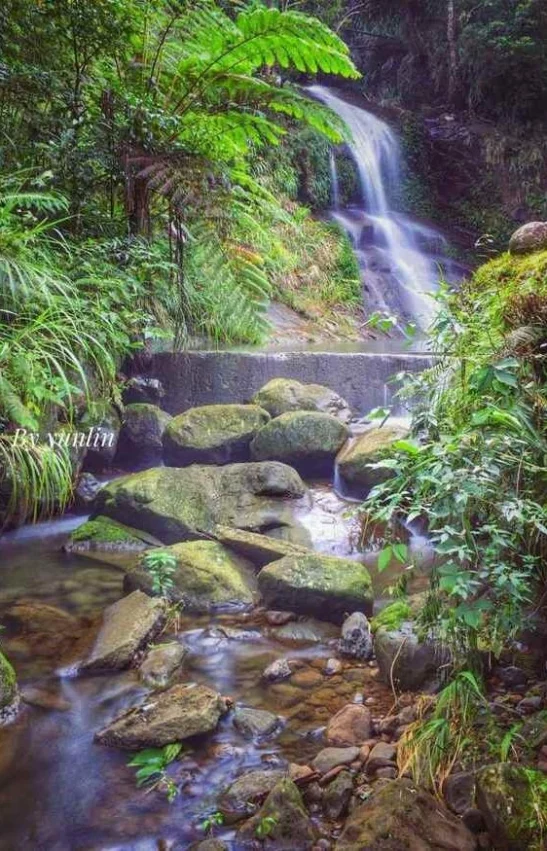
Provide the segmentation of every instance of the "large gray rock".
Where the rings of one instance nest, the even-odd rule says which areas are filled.
[[[171,576],[172,585],[165,594],[171,600],[183,603],[185,611],[207,612],[225,607],[247,608],[255,602],[257,586],[254,570],[250,562],[234,554],[215,541],[197,540],[161,548],[161,552],[172,556],[177,566]],[[153,583],[151,575],[145,566],[146,555],[134,569],[127,572],[124,582],[126,590],[137,588],[153,594]],[[153,550],[148,553],[154,555]]]
[[[263,568],[258,577],[259,590],[268,606],[304,614],[314,615],[324,620],[340,622],[348,612],[357,610],[370,612],[372,607],[371,579],[366,567],[359,562],[311,553],[309,556],[286,557]]]
[[[144,468],[161,461],[163,450],[163,433],[173,417],[155,405],[143,403],[135,403],[127,406],[124,411],[123,420],[118,442],[116,462],[126,465],[134,469]]]
[[[350,433],[347,427],[334,417],[328,414],[308,411],[298,411],[284,414],[272,420],[260,430],[251,445],[251,455],[256,460],[272,459],[285,462],[309,477],[319,477],[332,474],[336,455],[348,439]]]
[[[285,777],[285,771],[277,769],[264,770],[258,769],[243,774],[239,777],[224,791],[219,800],[219,808],[229,822],[236,821],[252,815],[256,808],[256,803],[271,791],[277,783]]]
[[[388,685],[392,683],[399,690],[418,690],[428,682],[440,679],[439,669],[448,662],[447,652],[436,642],[419,640],[411,621],[404,621],[398,629],[392,631],[380,626],[374,637],[374,649],[381,677]]]
[[[435,798],[406,779],[398,779],[384,785],[365,803],[352,811],[336,844],[336,851],[357,851],[362,848],[370,851],[441,851],[476,851],[476,839],[470,831]]]
[[[495,848],[504,851],[542,851],[545,847],[545,837],[544,826],[540,821],[540,813],[543,820],[547,811],[547,784],[544,773],[509,763],[501,763],[487,766],[479,770],[476,775],[476,795],[477,805],[483,815]]]
[[[250,443],[256,434],[269,420],[270,416],[266,411],[255,405],[229,404],[231,405],[211,405],[193,408],[176,417],[169,423],[163,438],[165,459],[170,465],[183,466],[191,464],[225,464],[233,462],[246,461],[250,459]]]
[[[344,621],[342,627],[339,648],[342,655],[362,660],[369,660],[373,654],[373,642],[368,619],[362,612],[355,612]]]
[[[291,527],[294,523],[291,500],[304,496],[306,488],[296,471],[286,465],[275,462],[236,464],[219,467],[194,465],[187,468],[159,467],[122,477],[109,483],[98,493],[94,514],[101,514],[154,535],[163,543],[172,543],[210,536],[218,524],[255,531],[280,527]]]
[[[9,710],[17,702],[18,696],[17,682],[15,672],[11,664],[5,656],[0,651],[0,720],[3,713]]]
[[[164,623],[166,611],[164,600],[153,599],[140,591],[134,592],[105,609],[99,633],[88,657],[80,668],[84,671],[120,670],[130,665],[138,651],[159,632]]]
[[[160,747],[213,731],[217,726],[221,716],[227,711],[226,701],[218,693],[203,685],[187,684],[180,684],[146,698],[143,703],[126,711],[95,735],[95,740],[101,744],[131,750]]]
[[[274,851],[309,851],[314,845],[316,834],[312,821],[307,813],[298,788],[289,778],[285,777],[278,782],[269,794],[260,810],[247,821],[239,831],[237,838],[243,847],[256,847],[256,839],[264,825],[268,825],[268,833],[264,839],[265,847]]]
[[[514,255],[522,255],[538,251],[547,250],[547,222],[531,222],[522,226],[514,232],[510,239],[509,246],[509,251]]]
[[[385,425],[368,429],[361,435],[347,444],[338,455],[337,460],[338,473],[343,484],[352,495],[364,496],[375,486],[387,480],[394,473],[386,468],[374,469],[369,466],[383,459],[395,442],[408,436],[409,430],[406,425],[387,421]]]
[[[319,384],[305,384],[291,378],[275,378],[270,381],[259,390],[253,399],[254,403],[268,411],[273,418],[289,412],[306,410],[325,413],[335,416],[343,422],[347,422],[351,419],[352,413],[346,401],[334,391],[329,388]]]

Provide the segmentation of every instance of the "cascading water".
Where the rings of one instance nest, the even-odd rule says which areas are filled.
[[[342,118],[351,132],[352,140],[348,146],[358,172],[362,198],[360,205],[341,209],[335,154],[331,155],[331,172],[333,180],[333,216],[344,228],[352,240],[362,271],[367,312],[384,311],[395,315],[403,323],[412,322],[423,329],[427,328],[435,314],[436,304],[431,294],[436,290],[441,273],[441,263],[447,260],[440,255],[447,241],[437,231],[394,211],[390,204],[390,196],[400,184],[401,151],[397,139],[390,127],[374,115],[336,96],[330,89],[316,85],[308,88],[308,92],[326,105]]]

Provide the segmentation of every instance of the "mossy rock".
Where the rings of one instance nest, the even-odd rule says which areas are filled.
[[[547,812],[547,777],[544,773],[509,763],[500,763],[481,768],[476,775],[476,790],[477,804],[483,815],[495,846],[503,851],[545,851],[545,826],[540,823],[540,816],[545,819]]]
[[[162,548],[161,552],[170,554],[176,561],[176,568],[172,576],[173,585],[166,595],[173,601],[182,602],[185,610],[196,612],[207,612],[224,608],[247,608],[255,602],[257,594],[257,586],[253,565],[245,559],[231,552],[216,541],[198,540]],[[152,593],[152,576],[145,566],[146,556],[154,554],[154,549],[139,559],[137,566],[125,576],[125,589],[131,591],[137,589]]]
[[[316,837],[316,832],[312,822],[306,810],[300,793],[294,782],[288,778],[284,778],[277,783],[269,794],[260,810],[248,820],[238,832],[238,839],[243,843],[254,843],[263,829],[267,831],[264,837],[267,848],[277,851],[292,851],[297,848],[301,851],[308,851],[313,847]]]
[[[241,461],[248,461],[250,457],[250,443],[260,428],[269,421],[270,415],[263,409],[255,405],[230,404],[222,405],[218,404],[193,408],[172,419],[165,431],[163,438],[165,459],[168,464],[175,466],[184,466],[192,464],[224,464]]]
[[[400,629],[404,621],[412,618],[412,609],[409,603],[405,600],[398,600],[383,608],[377,615],[372,618],[370,624],[371,630],[374,634],[378,629],[383,628],[389,631]]]
[[[327,621],[342,622],[347,612],[362,611],[370,615],[372,608],[372,594],[371,579],[367,569],[361,562],[316,554],[311,554],[306,556],[287,556],[263,568],[258,577],[259,589],[267,605],[273,608],[311,615]]]
[[[218,524],[256,531],[295,524],[291,502],[305,495],[306,488],[296,471],[285,465],[274,462],[261,463],[235,464],[219,467],[194,465],[186,468],[159,467],[122,477],[111,482],[99,492],[96,502],[96,513],[145,531],[167,544],[209,536]]]
[[[152,404],[142,403],[135,403],[126,406],[119,438],[116,462],[138,469],[157,463],[161,460],[163,452],[163,435],[172,418],[169,414]]]
[[[408,780],[398,778],[381,787],[363,804],[352,811],[336,844],[336,851],[357,851],[362,848],[371,851],[401,851],[405,849],[418,849],[422,851],[476,851],[476,838],[457,817],[452,814],[440,801]]]
[[[250,560],[256,568],[261,568],[270,563],[289,555],[305,555],[310,554],[310,550],[303,546],[284,540],[270,537],[266,535],[222,526],[217,526],[214,531],[215,538],[221,543],[240,555]]]
[[[13,667],[4,654],[0,652],[0,714],[5,710],[10,708],[17,700],[18,691],[17,686],[16,675]]]
[[[409,431],[407,426],[388,422],[384,426],[370,428],[357,438],[342,449],[337,459],[338,470],[341,481],[353,495],[364,496],[375,486],[385,481],[394,473],[389,469],[374,469],[369,466],[376,463],[386,457],[393,444],[408,436]]]
[[[271,421],[261,429],[251,444],[251,455],[256,460],[275,459],[291,465],[304,475],[315,478],[333,474],[335,457],[350,435],[348,427],[329,414],[309,411],[298,411],[283,414]]]
[[[448,653],[439,642],[419,639],[412,621],[400,619],[401,609],[384,614],[386,625],[376,624],[376,630],[374,634],[374,647],[381,678],[388,685],[392,683],[400,690],[418,690],[427,683],[438,680],[440,671],[449,660]]]
[[[328,387],[318,384],[304,384],[294,379],[282,378],[275,378],[270,381],[259,390],[253,398],[253,402],[266,410],[274,418],[289,412],[306,410],[327,413],[337,417],[344,422],[348,422],[352,415],[349,406],[345,400]]]
[[[150,535],[137,529],[126,526],[107,517],[98,515],[95,519],[86,522],[72,532],[63,549],[67,552],[135,552],[141,551],[162,544],[159,540]]]

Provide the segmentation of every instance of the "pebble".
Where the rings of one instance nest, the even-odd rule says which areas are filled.
[[[292,673],[291,667],[287,659],[282,658],[277,660],[276,660],[265,669],[262,674],[263,679],[269,682],[278,682],[290,677]]]
[[[343,668],[343,665],[341,661],[335,658],[329,658],[326,663],[324,668],[324,672],[326,676],[332,676],[341,672]]]

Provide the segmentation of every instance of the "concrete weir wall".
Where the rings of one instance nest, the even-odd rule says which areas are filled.
[[[174,415],[194,406],[219,403],[248,402],[260,387],[273,378],[280,377],[293,378],[305,383],[320,383],[333,389],[346,399],[356,413],[362,414],[373,408],[389,404],[396,387],[388,381],[399,372],[418,372],[431,365],[431,357],[421,354],[380,354],[365,352],[282,352],[193,351],[181,353],[163,352],[152,355],[146,369],[146,376],[160,379],[167,391],[161,407]]]

